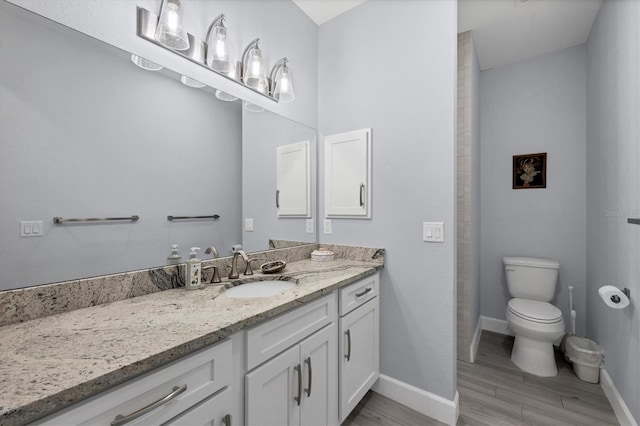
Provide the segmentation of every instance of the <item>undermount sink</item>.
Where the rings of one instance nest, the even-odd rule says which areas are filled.
[[[254,298],[269,297],[290,289],[296,286],[296,282],[276,280],[268,280],[264,281],[257,281],[239,285],[225,290],[224,295],[229,298]]]

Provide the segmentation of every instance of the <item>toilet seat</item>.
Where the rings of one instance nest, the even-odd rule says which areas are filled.
[[[514,315],[527,321],[545,324],[552,324],[557,323],[563,320],[562,312],[556,307],[550,303],[524,299],[514,298],[509,300],[507,309]]]

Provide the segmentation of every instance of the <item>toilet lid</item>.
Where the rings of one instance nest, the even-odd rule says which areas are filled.
[[[554,323],[559,322],[562,318],[562,312],[556,307],[549,303],[531,300],[517,298],[513,298],[508,303],[508,309],[515,315],[527,320],[542,323]]]

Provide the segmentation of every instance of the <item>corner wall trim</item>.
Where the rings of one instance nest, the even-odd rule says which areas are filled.
[[[601,367],[600,374],[600,380],[601,386],[614,411],[617,418],[621,425],[625,426],[638,425],[615,385],[611,378],[605,369]]]
[[[475,362],[475,357],[476,357],[479,344],[482,331],[482,317],[479,317],[477,323],[470,345],[470,362],[473,363]]]
[[[380,374],[380,379],[373,385],[372,390],[429,417],[450,425],[456,425],[459,412],[459,396],[457,390],[453,400],[450,400],[385,375]]]

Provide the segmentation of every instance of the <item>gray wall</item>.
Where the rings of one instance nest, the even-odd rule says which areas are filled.
[[[525,256],[557,259],[561,264],[557,294],[553,303],[563,311],[565,321],[569,326],[568,285],[574,285],[574,301],[577,312],[577,334],[584,334],[586,315],[586,217],[585,213],[586,193],[585,185],[586,171],[586,47],[582,45],[482,72],[480,77],[482,190],[481,209],[481,315],[504,320],[506,305],[509,298],[504,277],[502,256]],[[512,190],[512,155],[547,152],[547,188]]]
[[[320,26],[319,69],[319,119],[321,134],[328,135],[368,127],[373,127],[373,214],[371,220],[333,219],[333,235],[320,235],[321,242],[386,248],[385,267],[381,273],[381,373],[451,400],[456,392],[455,355],[455,178],[456,3],[447,1],[370,1]],[[444,221],[446,243],[426,243],[422,241],[422,221]],[[323,190],[323,164],[321,160],[319,181],[320,195]],[[325,214],[321,205],[320,218]],[[319,152],[325,152],[322,143]]]
[[[243,109],[242,133],[244,149],[242,153],[243,175],[243,218],[252,218],[254,222],[254,231],[243,230],[242,241],[245,250],[255,251],[269,249],[269,239],[278,239],[294,241],[316,242],[315,226],[313,233],[306,233],[306,218],[278,217],[275,202],[276,180],[276,147],[310,140],[311,178],[311,218],[316,221],[316,182],[317,154],[316,134],[314,130],[266,111],[259,113],[249,112]]]
[[[627,223],[627,217],[640,217],[640,75],[640,2],[633,0],[604,0],[588,41],[587,86],[587,273],[587,330],[589,335],[603,346],[605,354],[605,367],[634,417],[636,422],[640,420],[640,312],[637,305],[640,293],[640,226]],[[604,285],[613,285],[630,288],[632,299],[630,307],[622,311],[608,309],[598,296],[598,288]]]
[[[280,58],[285,56],[290,60],[296,97],[295,103],[278,104],[202,67],[185,60],[141,38],[136,35],[136,6],[143,7],[158,16],[160,9],[161,0],[97,0],[86,1],[68,0],[8,0],[13,3],[129,52],[134,53],[209,85],[220,89],[311,127],[317,128],[317,59],[318,27],[292,1],[272,0],[237,0],[217,1],[183,0],[185,25],[189,32],[202,39],[206,38],[206,33],[213,19],[221,13],[226,15],[229,35],[238,60],[247,44],[259,36],[267,63],[271,66]]]
[[[3,64],[0,70],[0,197],[0,271],[0,290],[137,269],[165,264],[170,244],[181,245],[181,255],[187,256],[189,246],[228,245],[240,240],[241,193],[241,107],[219,101],[209,93],[187,87],[167,76],[139,69],[127,58],[119,57],[99,47],[95,41],[27,24],[15,15],[3,12],[0,17],[0,48]],[[77,225],[53,225],[52,216],[81,217],[129,216],[133,214],[142,217],[137,223]],[[42,220],[45,236],[37,238],[19,238],[19,221]],[[219,221],[168,223],[166,215],[214,214],[222,215]]]

